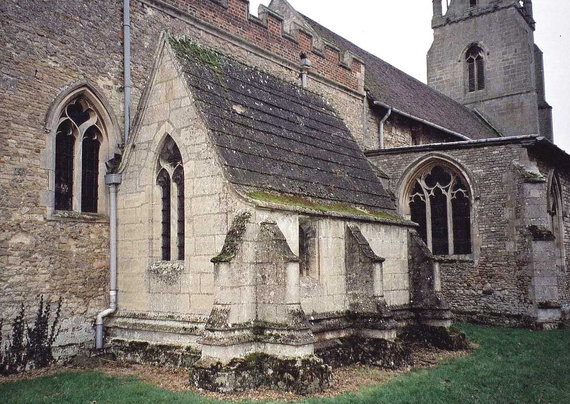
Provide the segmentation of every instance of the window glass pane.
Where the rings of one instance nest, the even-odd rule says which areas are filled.
[[[427,243],[427,233],[426,210],[426,206],[425,202],[421,200],[419,196],[416,196],[411,202],[410,204],[411,220],[419,225],[419,227],[417,230],[421,238]]]
[[[98,132],[95,127],[90,127],[86,133],[83,141],[82,154],[82,177],[81,190],[81,212],[97,212],[98,202],[99,153],[100,145],[98,138]]]
[[[471,254],[471,235],[470,212],[470,204],[469,199],[465,196],[463,192],[457,192],[452,201],[453,223],[454,249],[455,249],[454,254]]]
[[[476,59],[477,73],[477,89],[480,90],[485,88],[485,79],[484,66],[484,62],[483,58],[480,56]]]
[[[73,171],[75,138],[72,133],[71,121],[67,120],[62,123],[58,129],[56,137],[55,170],[55,195],[54,208],[58,210],[72,211],[73,182]]]
[[[158,183],[161,188],[161,254],[162,260],[169,261],[171,257],[170,249],[171,251],[171,203],[170,178],[166,170],[162,170],[159,175]]]
[[[416,181],[416,184],[412,192],[410,200],[410,206],[411,220],[419,225],[419,228],[417,228],[418,233],[427,245],[427,232],[426,209],[426,205],[425,200],[423,200],[424,191],[420,183]]]
[[[476,90],[475,68],[475,64],[473,60],[469,60],[471,61],[468,61],[468,80],[469,92],[472,92]]]
[[[440,188],[435,188],[431,197],[430,195],[432,231],[432,254],[441,255],[449,254],[448,227],[447,214],[447,198]]]
[[[185,232],[185,219],[184,196],[184,177],[182,169],[180,165],[174,174],[174,179],[177,185],[177,244],[178,260],[184,260]]]

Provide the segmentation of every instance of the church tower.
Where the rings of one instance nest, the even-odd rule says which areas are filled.
[[[434,40],[427,57],[427,76],[429,85],[477,112],[505,136],[538,134],[552,140],[552,109],[545,99],[542,51],[534,43],[535,24],[531,0],[443,0],[448,5],[445,11],[441,0],[433,0],[433,12],[432,27],[434,31]]]

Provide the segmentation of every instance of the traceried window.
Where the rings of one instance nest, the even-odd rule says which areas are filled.
[[[478,45],[473,45],[467,50],[465,58],[467,66],[468,86],[468,91],[472,92],[484,89],[485,87],[485,67],[484,52]]]
[[[555,246],[557,257],[557,267],[561,269],[565,268],[565,257],[564,234],[563,208],[562,201],[562,189],[558,175],[554,171],[549,182],[548,197],[548,212],[550,216],[551,228],[555,238]]]
[[[86,98],[79,96],[68,103],[62,111],[56,132],[55,165],[55,193],[54,206],[55,210],[68,211],[97,212],[98,208],[100,147],[103,136],[103,126],[99,116]]]
[[[414,180],[409,197],[409,205],[412,220],[420,225],[418,231],[434,255],[445,255],[468,254],[472,253],[471,242],[471,207],[469,189],[464,179],[456,172],[440,165],[436,165],[422,170]]]
[[[167,136],[160,154],[157,166],[157,184],[160,191],[161,260],[166,261],[177,260],[181,261],[184,260],[185,218],[184,203],[184,174],[181,154],[173,139],[169,136]]]

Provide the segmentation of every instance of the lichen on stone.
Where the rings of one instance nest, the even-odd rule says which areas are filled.
[[[528,229],[534,241],[554,241],[556,238],[550,229],[548,229],[542,226],[533,225],[529,225]]]
[[[241,242],[245,233],[247,224],[251,216],[251,212],[244,212],[235,217],[225,239],[224,245],[221,252],[216,256],[211,259],[211,262],[216,263],[225,262],[229,262],[236,256],[240,242]]]
[[[261,191],[253,191],[245,193],[249,198],[263,202],[267,202],[284,205],[297,207],[323,213],[329,213],[327,212],[357,216],[362,216],[395,222],[401,222],[405,220],[398,215],[383,211],[361,208],[348,203],[336,202],[326,202],[301,196]]]
[[[184,271],[184,261],[157,261],[150,265],[147,271],[150,276],[155,279],[167,285],[171,285],[177,282],[180,278],[181,273]]]

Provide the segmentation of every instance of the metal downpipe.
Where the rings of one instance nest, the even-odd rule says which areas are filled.
[[[104,346],[104,318],[114,313],[117,309],[117,196],[118,186],[121,182],[121,174],[107,174],[105,177],[105,183],[110,186],[110,261],[109,265],[110,269],[110,304],[108,308],[98,314],[96,320],[96,349],[102,349]],[[131,53],[130,49],[131,43],[130,16],[130,0],[123,0],[123,7],[124,66],[124,134],[123,139],[125,144],[128,143],[130,130],[131,81]]]
[[[96,349],[102,349],[104,345],[104,334],[103,330],[104,318],[115,312],[117,308],[117,192],[118,186],[121,182],[121,174],[107,174],[105,177],[106,184],[110,185],[110,293],[110,307],[99,313],[96,320]]]

